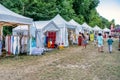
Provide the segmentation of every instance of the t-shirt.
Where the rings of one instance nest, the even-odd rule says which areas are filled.
[[[103,44],[103,36],[97,36],[98,45],[99,44]]]
[[[110,37],[107,41],[108,45],[112,45],[113,41]]]

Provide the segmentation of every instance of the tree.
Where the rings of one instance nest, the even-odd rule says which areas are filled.
[[[99,1],[100,0],[0,0],[1,5],[2,4],[11,10],[22,15],[32,18],[36,21],[37,20],[48,20],[52,19],[55,15],[59,14],[63,17],[64,17],[65,20],[70,21],[68,20],[73,19],[81,24],[84,22],[85,22],[91,26],[94,27],[96,25],[101,26],[99,27],[104,28],[106,26],[110,26],[110,23],[108,20],[99,15],[96,9],[97,5],[98,7]],[[113,22],[110,22],[113,23],[114,25],[114,20]]]

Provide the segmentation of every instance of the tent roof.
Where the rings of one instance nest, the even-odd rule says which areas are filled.
[[[26,31],[28,30],[28,25],[20,25],[18,26],[14,28],[13,27],[13,31],[18,31],[23,30],[21,31],[25,30],[23,31],[27,30]]]
[[[85,21],[82,25],[83,28],[88,30],[92,30],[92,29]]]
[[[44,31],[48,30],[47,31],[55,30],[55,31],[59,30],[59,27],[52,21],[36,21],[34,22],[34,26],[35,26],[37,30],[39,30],[43,29]],[[49,27],[49,28],[48,29],[48,27]]]
[[[25,17],[14,12],[8,9],[2,5],[0,3],[0,22],[10,22],[14,24],[18,23],[19,24],[32,24],[32,21],[34,21],[30,18]]]
[[[68,22],[64,19],[63,20],[63,16],[62,18],[58,13],[53,19],[50,19],[55,22],[56,25],[58,25],[58,27],[63,27],[63,25],[67,25],[65,26],[69,28],[74,28],[76,27],[72,24]]]
[[[50,21],[36,21],[35,20],[34,25],[37,29],[41,29],[47,25]]]
[[[60,24],[67,23],[67,21],[62,18],[58,13],[52,20],[53,21],[58,25]]]
[[[89,27],[87,23],[85,21],[82,25],[83,27],[88,28]]]
[[[103,30],[105,32],[110,32],[110,29],[109,29],[105,27]]]
[[[68,22],[76,26],[82,26],[80,24],[75,21],[75,20],[72,19]]]
[[[50,27],[54,26],[58,29],[59,29],[56,24],[52,21],[35,21],[34,23],[33,21],[33,26],[34,28],[39,30],[44,29],[45,29],[45,27],[49,26]],[[15,31],[24,30],[28,30],[28,25],[20,25],[16,27],[12,30]],[[52,24],[52,25],[51,26],[51,24]]]
[[[68,22],[74,25],[75,27],[76,25],[78,30],[79,28],[80,32],[82,30],[82,26],[74,20],[72,19]]]
[[[93,29],[94,31],[98,31],[103,30],[101,28],[96,25]]]

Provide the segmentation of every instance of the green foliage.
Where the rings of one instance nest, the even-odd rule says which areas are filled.
[[[13,11],[22,15],[32,18],[36,21],[37,20],[49,20],[53,18],[53,17],[59,13],[62,16],[68,21],[71,19],[73,19],[77,21],[78,23],[83,24],[81,23],[85,22],[91,26],[94,27],[96,25],[97,25],[102,28],[106,27],[105,26],[109,27],[111,25],[109,24],[114,24],[114,20],[110,22],[106,19],[99,15],[97,11],[96,10],[97,5],[98,7],[99,1],[100,0],[0,0],[0,3],[8,8]]]
[[[4,26],[3,29],[3,33],[4,31],[3,35],[6,36],[7,34],[12,35],[12,31],[13,27],[11,26]]]

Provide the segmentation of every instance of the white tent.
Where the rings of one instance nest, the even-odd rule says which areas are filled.
[[[80,34],[78,33],[82,31],[82,26],[74,20],[72,19],[68,22],[70,23],[77,27],[76,30],[77,28],[76,33],[78,34]]]
[[[8,25],[12,26],[10,25],[16,25],[14,26],[20,25],[24,25],[22,24],[27,25],[31,26],[29,25],[31,25],[33,20],[31,18],[25,17],[14,12],[8,9],[2,5],[0,3],[0,26],[1,32],[0,32],[2,36],[2,26]]]
[[[28,35],[28,25],[20,25],[18,26],[14,28],[13,28],[12,32],[14,33],[11,34],[15,35],[20,34],[20,33],[24,35]]]
[[[76,38],[76,42],[78,42],[78,38],[79,32],[83,32],[83,29],[81,25],[74,20],[72,19],[68,22],[74,25],[75,27],[76,25],[76,31],[75,29],[76,32],[76,36],[77,34]]]
[[[21,34],[24,35],[29,35],[28,33],[29,31],[29,26],[27,25],[20,25],[12,29],[12,34],[15,35]],[[33,24],[30,28],[30,35],[32,35],[34,38],[35,36],[35,30],[36,30],[34,26],[33,28]]]
[[[102,29],[96,25],[93,29],[95,31],[102,31]]]
[[[53,19],[50,19],[55,22],[55,23],[60,29],[59,42],[59,43],[63,43],[65,45],[63,46],[68,46],[69,45],[68,38],[68,29],[74,29],[74,31],[76,27],[62,18],[58,13]]]
[[[48,31],[56,31],[57,33],[57,38],[56,36],[57,41],[56,39],[57,42],[59,40],[58,36],[59,32],[59,29],[56,24],[52,21],[35,21],[34,23],[33,21],[32,28],[31,26],[30,31],[31,35],[35,37],[36,35],[36,39],[37,47],[41,47],[40,48],[44,47],[44,37],[45,37],[44,33]],[[22,33],[23,35],[27,35],[28,31],[28,26],[26,25],[21,25],[17,27],[12,30],[13,31],[13,35],[16,35],[18,33]]]
[[[90,31],[92,31],[92,29],[88,24],[84,22],[82,25],[83,29],[89,32]]]
[[[11,25],[9,26],[13,25],[11,26],[15,25],[14,26],[25,24],[23,25],[28,25],[30,27],[32,23],[33,20],[30,18],[25,17],[16,13],[12,11],[11,11],[2,5],[0,3],[0,29],[1,33],[0,31],[1,35],[3,35],[2,32],[3,27],[2,29],[2,27],[6,25]],[[30,48],[29,52],[30,51],[29,55],[30,53],[31,55],[31,47]],[[30,45],[31,46],[31,42]],[[29,33],[29,32],[28,31],[28,33]]]
[[[6,8],[2,5],[0,3],[0,22],[7,22],[17,24],[15,23],[20,24],[31,24],[33,20],[31,18],[25,17],[14,12]]]
[[[45,40],[44,42],[45,36],[45,32],[52,31],[56,32],[56,41],[58,41],[59,39],[59,29],[57,25],[52,21],[36,21],[34,22],[34,26],[36,29],[36,37],[37,47],[44,47],[44,44]],[[58,42],[56,42],[56,43],[57,43]]]
[[[59,29],[57,25],[52,21],[35,21],[34,24],[36,28],[38,31],[42,29],[43,32],[50,31],[58,31]]]
[[[103,30],[105,32],[110,32],[110,29],[109,29],[105,27]]]

